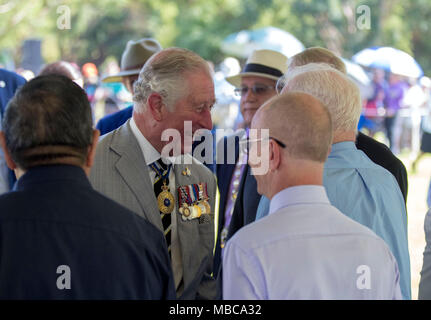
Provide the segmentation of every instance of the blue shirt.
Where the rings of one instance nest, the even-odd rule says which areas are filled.
[[[410,261],[408,249],[407,226],[407,216],[405,204],[400,190],[394,177],[389,171],[373,163],[362,151],[358,150],[353,142],[341,142],[332,145],[332,150],[325,164],[323,182],[331,204],[349,217],[374,231],[380,237],[386,242],[397,260],[401,276],[400,283],[402,294],[405,299],[411,299]],[[268,211],[269,199],[263,197],[259,205],[256,220],[266,215]]]
[[[241,229],[227,243],[223,260],[223,299],[229,299],[398,299],[402,298],[399,285],[399,274],[396,261],[385,242],[368,229],[344,215],[330,203],[323,186],[306,185],[287,188],[275,195],[270,203],[270,212],[268,216]]]

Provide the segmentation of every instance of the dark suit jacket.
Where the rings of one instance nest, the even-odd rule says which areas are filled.
[[[3,116],[4,112],[9,101],[14,95],[18,88],[26,83],[26,80],[21,76],[13,72],[8,71],[0,68],[0,81],[3,81],[5,85],[4,87],[0,87],[0,112],[1,114],[0,121]],[[12,188],[16,180],[15,173],[11,170],[9,170],[9,175],[8,177],[10,190]]]
[[[80,167],[62,165],[33,167],[18,180],[14,191],[0,196],[0,299],[176,299],[172,273],[164,237],[160,231],[142,218],[92,189],[84,172]],[[70,279],[70,289],[68,289],[66,279]]]
[[[133,105],[130,106],[112,114],[110,114],[106,116],[99,120],[96,126],[96,128],[100,131],[101,135],[103,135],[112,131],[116,129],[126,122],[130,117],[131,119],[133,112]]]
[[[357,136],[356,145],[358,149],[363,151],[373,162],[381,166],[386,169],[393,174],[397,181],[405,201],[405,203],[407,199],[408,185],[407,173],[406,169],[404,165],[391,151],[385,144],[381,143],[370,137],[360,132],[359,132]]]
[[[239,151],[239,137],[235,135],[226,137],[217,144],[217,152],[216,171],[217,181],[220,197],[219,203],[218,226],[216,247],[214,257],[214,271],[216,275],[221,262],[221,253],[220,240],[221,232],[223,228],[225,220],[225,216],[224,214],[227,202],[228,195],[231,179],[238,159]],[[234,153],[233,157],[227,153],[229,143],[233,144]],[[221,149],[223,149],[223,153],[221,153]]]
[[[220,234],[224,224],[225,220],[224,214],[228,198],[228,194],[231,180],[235,167],[236,161],[238,161],[239,149],[239,136],[243,133],[240,133],[224,138],[217,147],[218,155],[220,148],[224,148],[223,157],[217,160],[216,172],[220,196],[218,234],[214,262],[214,269],[216,273],[222,262],[221,261]],[[228,239],[239,229],[243,226],[254,221],[261,196],[257,192],[257,182],[252,174],[249,166],[246,164],[241,178],[237,196],[228,232]],[[232,164],[232,157],[230,160],[228,155],[229,144],[234,144],[235,155],[234,155],[235,163]],[[227,163],[229,158],[231,163]]]

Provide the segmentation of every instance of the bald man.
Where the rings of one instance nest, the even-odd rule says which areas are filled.
[[[323,184],[323,169],[332,141],[332,126],[329,112],[318,100],[307,94],[292,92],[271,99],[257,111],[252,121],[251,130],[258,130],[258,139],[250,140],[249,163],[256,177],[259,192],[271,199],[269,216],[243,227],[227,243],[223,260],[223,299],[401,299],[397,263],[386,244],[369,229],[350,219],[329,203]],[[268,153],[266,174],[258,175],[257,170],[263,166],[256,156]],[[264,135],[261,129],[269,129],[269,135]]]

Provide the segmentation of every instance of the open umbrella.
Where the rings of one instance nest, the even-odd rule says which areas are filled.
[[[288,32],[274,27],[266,27],[261,29],[251,30],[244,30],[227,36],[223,41],[221,47],[222,51],[226,54],[242,58],[247,58],[254,50],[261,49],[268,49],[277,51],[282,53],[288,57],[290,57],[304,50],[305,48],[303,44],[295,37]]]
[[[353,61],[364,66],[374,68],[379,68],[400,75],[415,78],[421,77],[424,73],[420,65],[416,62],[414,58],[405,52],[391,47],[372,47],[370,48],[364,49],[357,53],[352,58]]]

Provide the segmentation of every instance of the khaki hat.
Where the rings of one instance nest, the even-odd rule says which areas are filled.
[[[234,76],[226,77],[227,81],[236,87],[239,87],[241,84],[241,78],[244,76],[257,76],[277,80],[287,71],[287,63],[288,59],[286,56],[279,52],[271,50],[254,50],[250,56],[247,60],[246,64],[242,72]]]
[[[127,42],[126,48],[122,55],[120,67],[121,71],[117,74],[107,76],[102,79],[102,82],[121,82],[123,76],[126,76],[138,74],[145,63],[153,54],[158,52],[162,50],[161,46],[155,39],[149,38],[145,38],[135,41],[132,40]]]

